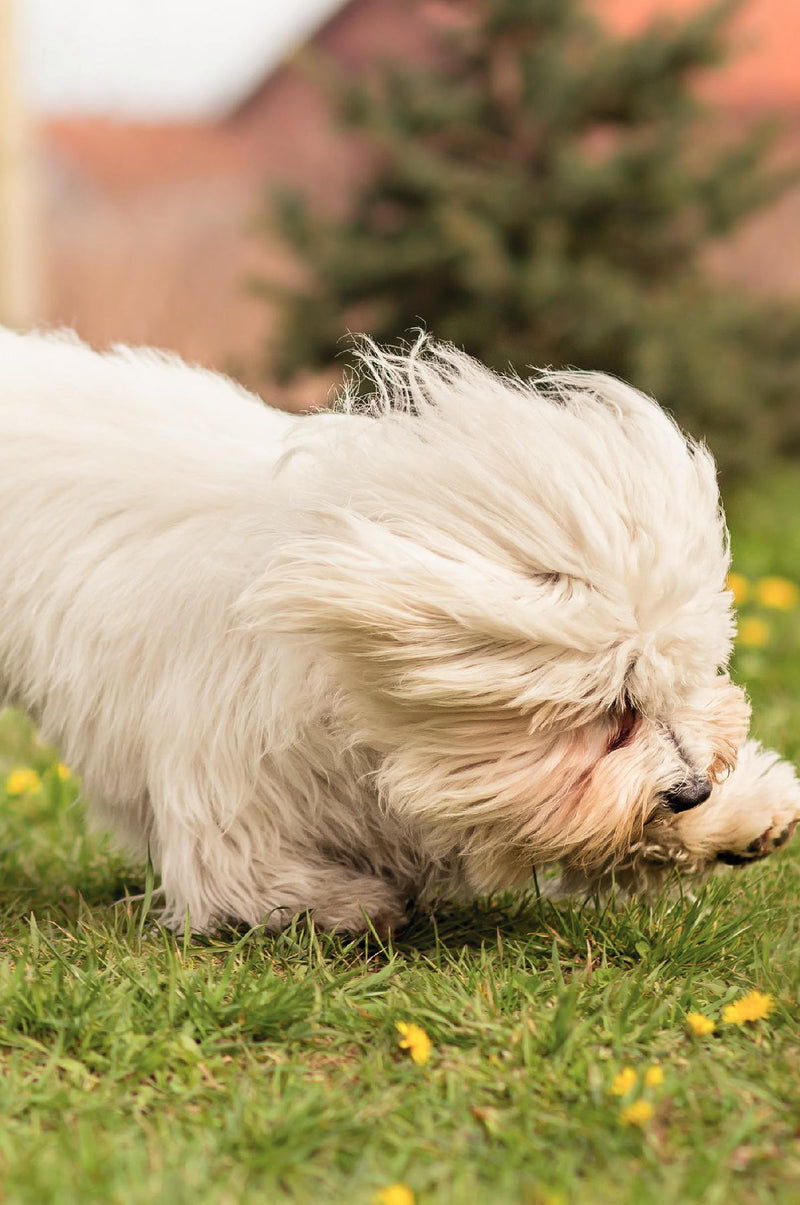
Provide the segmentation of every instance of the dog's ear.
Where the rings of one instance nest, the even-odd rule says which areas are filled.
[[[467,706],[537,709],[537,724],[604,710],[613,704],[622,688],[630,654],[619,637],[617,614],[605,614],[603,600],[582,583],[552,575],[525,577],[462,546],[428,547],[418,531],[401,531],[337,508],[305,517],[304,529],[284,540],[261,577],[243,596],[237,609],[248,625],[309,638],[350,668],[350,683],[389,698],[400,706],[461,708]]]

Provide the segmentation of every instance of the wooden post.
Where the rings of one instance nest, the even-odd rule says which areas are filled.
[[[14,0],[0,0],[0,322],[15,327],[28,326],[36,321],[38,308],[36,236],[36,213],[34,199],[32,130],[19,85],[19,51]]]

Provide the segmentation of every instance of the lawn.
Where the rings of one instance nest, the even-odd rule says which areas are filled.
[[[78,787],[19,716],[7,712],[0,720],[0,776],[33,767],[42,785],[15,795],[2,809],[0,1008],[0,1199],[9,1202],[227,1203],[283,1201],[366,1205],[391,1184],[409,1185],[418,1204],[588,1203],[795,1202],[800,1196],[800,961],[798,954],[800,843],[770,861],[718,876],[696,896],[605,909],[539,901],[535,894],[417,916],[393,947],[330,939],[300,926],[278,937],[234,934],[208,940],[170,936],[155,924],[145,870],[128,867],[102,839],[84,834]],[[800,762],[800,610],[763,606],[754,595],[759,578],[800,576],[800,472],[785,472],[765,481],[730,507],[735,567],[750,583],[751,599],[741,606],[748,643],[737,652],[736,675],[749,684],[759,736]],[[754,988],[775,997],[771,1014],[747,1025],[725,1024],[724,1008]],[[419,1066],[398,1045],[397,1022],[419,1024],[433,1042],[428,1062]],[[711,1035],[691,1036],[685,1018],[696,1011],[717,1022]],[[390,1205],[412,1200],[398,1189]]]

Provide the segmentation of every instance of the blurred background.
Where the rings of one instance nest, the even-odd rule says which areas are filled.
[[[731,481],[800,451],[800,74],[800,4],[792,0],[528,0],[197,0],[0,0],[0,314],[10,325],[69,325],[98,347],[119,341],[167,346],[198,362],[235,373],[273,402],[300,409],[321,403],[343,370],[342,335],[358,329],[395,341],[419,323],[500,368],[547,364],[609,369],[656,394],[694,432],[709,439]]]

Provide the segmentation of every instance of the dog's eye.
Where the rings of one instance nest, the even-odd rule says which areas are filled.
[[[618,749],[628,744],[633,737],[637,723],[637,716],[632,712],[625,712],[618,719],[616,730],[612,732],[608,747],[608,752]]]

